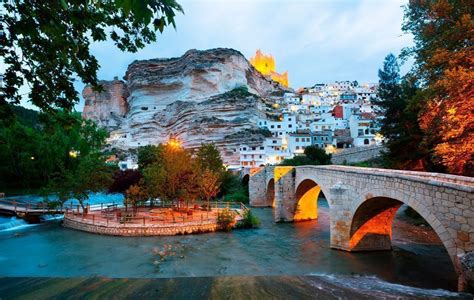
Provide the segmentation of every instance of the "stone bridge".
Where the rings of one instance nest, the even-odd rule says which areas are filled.
[[[270,167],[254,168],[243,174],[249,185],[250,205],[256,207],[273,207],[275,222],[297,221],[317,218],[317,197],[322,191],[329,205],[330,217],[330,248],[350,251],[391,250],[392,222],[399,207],[403,204],[408,205],[421,215],[439,236],[449,255],[459,276],[459,290],[474,288],[474,274],[472,270],[474,252],[474,178],[434,173],[339,166],[324,166]]]

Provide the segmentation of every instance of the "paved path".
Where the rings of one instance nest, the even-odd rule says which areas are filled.
[[[375,290],[373,285],[363,289],[355,289],[345,286],[333,284],[331,278],[314,276],[230,276],[228,277],[198,277],[151,279],[113,279],[97,277],[87,278],[0,278],[0,299],[7,299],[165,299],[372,299],[376,298],[381,299],[435,299],[472,299],[473,295],[452,293],[439,290],[435,291],[402,288],[389,291]]]

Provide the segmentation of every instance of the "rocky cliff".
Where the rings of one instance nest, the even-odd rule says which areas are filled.
[[[103,82],[104,89],[103,93],[97,93],[87,86],[83,92],[85,103],[83,116],[107,128],[111,133],[110,146],[125,150],[148,144],[155,144],[166,141],[171,134],[182,141],[185,147],[195,148],[204,142],[213,142],[218,146],[227,164],[238,164],[239,145],[243,143],[252,144],[258,143],[265,138],[257,126],[257,120],[265,114],[265,107],[264,99],[281,94],[288,89],[257,72],[242,54],[236,50],[219,48],[203,51],[189,50],[183,56],[176,58],[135,61],[129,66],[125,76],[125,82],[117,80]]]

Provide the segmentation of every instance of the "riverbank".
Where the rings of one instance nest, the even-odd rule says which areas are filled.
[[[196,277],[149,279],[115,279],[100,277],[72,278],[42,278],[28,277],[16,278],[8,277],[0,278],[0,298],[5,299],[47,299],[51,298],[98,299],[222,299],[369,299],[377,298],[390,299],[472,299],[474,295],[437,290],[414,288],[388,283],[375,278],[364,277],[312,275],[314,276],[235,276],[213,277]]]

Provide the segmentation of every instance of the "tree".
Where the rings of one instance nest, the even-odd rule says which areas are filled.
[[[110,193],[125,193],[128,188],[133,185],[137,185],[140,181],[142,179],[142,175],[139,170],[132,170],[128,169],[126,170],[115,170],[113,177],[113,182],[107,191]]]
[[[105,164],[102,159],[94,155],[90,155],[80,159],[76,167],[74,168],[65,170],[64,173],[51,180],[46,189],[48,194],[53,193],[57,195],[59,204],[62,207],[65,201],[72,199],[76,199],[84,210],[85,206],[85,202],[89,197],[90,194],[105,190],[112,183],[112,177],[113,169]]]
[[[84,120],[77,114],[72,114],[65,112],[61,112],[54,115],[43,115],[43,137],[38,147],[39,154],[37,160],[40,167],[44,170],[47,183],[43,193],[48,195],[52,193],[57,195],[60,203],[72,198],[77,199],[82,207],[92,192],[98,192],[107,189],[112,182],[112,176],[114,168],[105,162],[105,154],[101,151],[104,147],[107,134],[104,129],[99,129],[92,121]]]
[[[326,165],[331,164],[331,154],[327,154],[324,149],[312,145],[305,148],[304,153],[308,159],[313,163],[310,164]]]
[[[221,174],[225,171],[224,164],[219,151],[214,144],[206,144],[202,143],[196,154],[196,159],[198,164],[201,169],[205,170],[209,170],[216,173]]]
[[[409,75],[401,79],[399,72],[399,65],[396,58],[392,53],[386,56],[383,65],[383,69],[379,69],[379,82],[378,93],[379,99],[373,100],[384,117],[380,121],[382,135],[388,139],[387,146],[387,150],[384,154],[384,161],[388,166],[401,169],[422,170],[426,169],[431,165],[429,154],[422,145],[422,133],[417,120],[420,108],[417,104],[417,93],[419,89],[416,79]]]
[[[474,45],[472,38],[474,23],[472,19],[472,1],[464,0],[438,0],[436,1],[410,1],[405,8],[404,22],[401,29],[413,35],[415,43],[413,47],[403,49],[402,58],[413,57],[414,62],[411,74],[423,83],[418,95],[419,105],[423,108],[420,112],[419,119],[420,126],[424,133],[423,142],[433,154],[434,160],[446,167],[449,172],[459,174],[474,175],[473,157],[474,153],[474,115],[472,107],[474,88],[474,63],[472,56]]]
[[[286,159],[281,162],[280,165],[285,166],[289,166],[312,165],[326,165],[331,164],[331,154],[327,154],[324,150],[313,145],[306,147],[304,151],[304,155],[298,155],[290,159]]]
[[[144,192],[142,187],[138,184],[132,184],[125,192],[125,201],[124,201],[126,206],[131,205],[132,205],[134,213],[136,213],[138,205],[146,200],[146,193]]]
[[[0,54],[6,66],[4,77],[4,86],[0,88],[0,112],[6,117],[10,110],[6,103],[19,103],[21,96],[18,91],[26,82],[30,88],[29,97],[31,102],[43,110],[61,108],[70,111],[80,98],[73,85],[76,77],[100,91],[97,75],[99,64],[97,60],[90,52],[90,43],[104,41],[109,37],[120,50],[133,52],[156,40],[156,31],[163,32],[165,26],[175,26],[175,13],[183,11],[180,5],[173,0],[149,0],[137,1],[131,0],[109,1],[28,1],[15,0],[1,2],[0,31]]]
[[[169,145],[163,145],[154,149],[160,152],[159,159],[146,167],[143,172],[144,176],[144,181],[151,198],[159,198],[163,201],[169,201],[175,204],[179,204],[179,200],[194,198],[197,193],[196,173],[197,168],[193,162],[191,154],[186,150],[180,147],[176,147]]]
[[[161,154],[162,156],[163,145],[159,144],[160,145],[149,145],[143,146],[138,149],[138,153],[137,157],[138,161],[138,166],[139,170],[143,170],[148,166],[154,163],[161,161],[162,159]]]
[[[207,208],[210,209],[210,200],[215,197],[216,197],[220,190],[221,174],[207,169],[203,170],[199,179],[199,190],[201,195],[203,199],[207,201]]]

